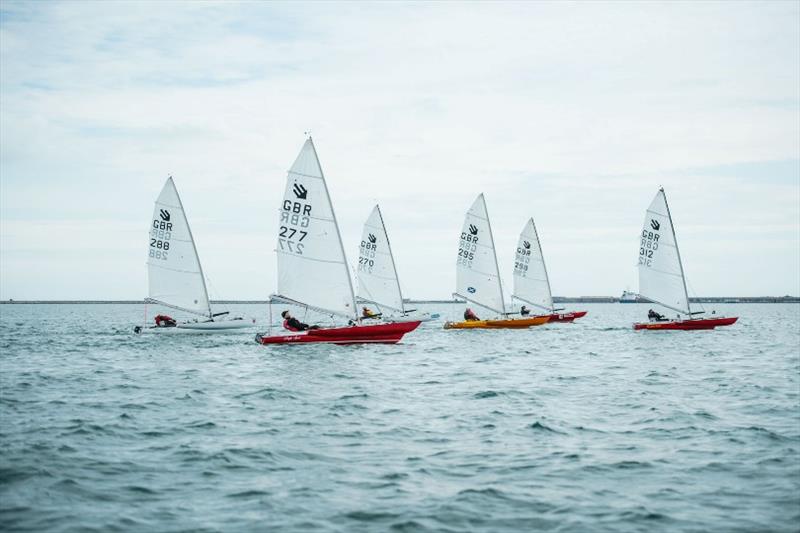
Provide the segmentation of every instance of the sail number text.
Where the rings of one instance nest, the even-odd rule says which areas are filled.
[[[360,249],[358,270],[368,272],[366,273],[371,273],[375,263],[374,259],[377,251],[377,244],[363,240],[361,240]]]
[[[149,257],[162,260],[167,260],[170,247],[170,242],[173,223],[155,219],[153,222],[150,234]]]
[[[302,255],[305,246],[302,242],[309,233],[302,228],[308,228],[310,223],[312,206],[308,204],[290,200],[284,200],[281,212],[279,235],[278,242],[280,247],[280,251]]]
[[[467,267],[471,268],[473,259],[474,259],[477,248],[478,236],[466,232],[462,232],[460,238],[457,264],[461,264]]]
[[[642,231],[640,247],[640,253],[638,263],[640,265],[644,265],[648,267],[652,266],[653,253],[658,249],[659,233],[651,231],[645,229]]]
[[[519,246],[516,250],[514,268],[514,273],[522,276],[526,276],[529,266],[531,250]]]

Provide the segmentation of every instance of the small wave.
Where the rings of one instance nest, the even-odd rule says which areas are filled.
[[[354,520],[365,522],[383,521],[395,519],[401,516],[395,513],[385,512],[355,511],[351,511],[343,515],[347,518]]]
[[[271,495],[267,491],[251,489],[246,491],[238,492],[226,495],[227,498],[242,499],[255,498],[267,496]]]
[[[158,494],[158,492],[146,487],[141,486],[137,485],[125,486],[125,490],[139,494],[154,495]]]
[[[538,421],[537,421],[527,427],[531,429],[538,431],[553,433],[563,434],[563,432],[559,431],[544,424]]]
[[[651,468],[654,465],[650,464],[652,463],[627,460],[626,461],[622,461],[609,465],[611,468],[628,470],[629,469]]]
[[[368,398],[368,394],[366,393],[363,393],[359,394],[354,394],[344,395],[337,399],[339,400],[343,400],[358,399]]]
[[[488,390],[486,391],[482,391],[473,395],[474,400],[475,399],[481,399],[497,397],[501,394],[497,392],[492,390]]]

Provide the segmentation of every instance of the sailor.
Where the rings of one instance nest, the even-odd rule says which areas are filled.
[[[379,315],[368,308],[369,307],[364,306],[362,309],[362,318],[366,319],[369,318],[375,318]]]
[[[648,317],[650,321],[659,321],[666,320],[664,316],[656,312],[652,309],[649,309],[648,313]]]
[[[523,304],[520,310],[520,315],[523,316],[527,316],[530,314],[530,310],[524,305]]]
[[[283,327],[290,331],[303,331],[311,329],[317,329],[320,327],[316,325],[309,325],[305,323],[301,322],[297,319],[291,316],[288,310],[284,310],[280,315],[284,318]]]
[[[476,321],[480,320],[478,316],[475,314],[471,308],[467,308],[464,313],[464,320],[469,321]]]
[[[169,316],[160,314],[155,316],[155,322],[157,327],[175,327],[177,324],[175,320]]]

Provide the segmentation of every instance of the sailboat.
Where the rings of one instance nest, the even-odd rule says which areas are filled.
[[[344,326],[321,328],[276,335],[256,335],[256,341],[262,344],[327,343],[340,344],[375,343],[398,343],[405,334],[420,326],[420,320],[374,324],[360,324],[352,283],[339,229],[326,183],[312,139],[309,136],[288,173],[284,197],[281,205],[277,252],[278,281],[276,294],[272,295],[271,300],[297,305],[326,314],[349,319],[350,324]]]
[[[444,329],[505,328],[526,328],[548,322],[550,316],[543,316],[514,319],[508,318],[509,313],[506,309],[494,242],[484,196],[480,193],[466,214],[460,237],[457,262],[457,271],[456,290],[453,296],[478,305],[497,314],[499,318],[486,320],[468,320],[445,323]]]
[[[192,321],[178,322],[165,315],[156,315],[156,326],[137,326],[133,329],[136,333],[184,330],[211,332],[242,329],[254,326],[251,322],[238,317],[228,317],[229,312],[212,313],[204,276],[190,227],[181,201],[173,180],[169,177],[156,201],[149,231],[148,276],[149,296],[145,301],[196,315],[201,318]]]
[[[659,319],[644,323],[634,323],[634,330],[704,330],[734,324],[739,318],[717,316],[702,318],[694,318],[695,315],[703,314],[705,311],[692,311],[687,289],[685,276],[673,224],[664,189],[660,188],[647,210],[641,234],[638,262],[639,280],[639,295],[650,301],[663,306],[680,314],[675,320]]]
[[[376,205],[365,223],[359,249],[358,274],[358,300],[375,305],[380,313],[374,317],[390,321],[394,320],[396,316],[385,312],[399,314],[399,318],[408,320],[410,316],[423,322],[438,318],[439,314],[420,313],[414,314],[416,309],[406,309],[404,302],[390,242],[387,234],[380,207]]]
[[[553,302],[550,284],[538,235],[533,218],[531,217],[524,227],[520,235],[516,249],[513,275],[514,281],[514,291],[511,297],[546,311],[550,322],[571,322],[586,315],[588,311],[580,311],[561,313],[562,309],[556,309]]]

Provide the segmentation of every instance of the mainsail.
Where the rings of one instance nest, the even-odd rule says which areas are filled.
[[[358,298],[372,302],[381,307],[397,311],[404,312],[403,300],[393,256],[380,209],[376,204],[365,224],[359,250],[358,277]]]
[[[200,315],[211,317],[211,311],[204,277],[190,228],[179,196],[172,177],[169,177],[156,201],[149,233],[148,277],[149,285],[149,300]]]
[[[352,283],[337,223],[324,177],[312,139],[308,138],[288,173],[284,197],[281,205],[277,249],[278,284],[276,297],[297,302],[322,311],[350,317],[356,317],[356,309]]]
[[[553,313],[554,309],[551,290],[543,255],[534,222],[532,217],[526,224],[520,235],[515,254],[514,271],[514,297],[525,302]]]
[[[658,192],[647,210],[641,235],[638,261],[639,281],[639,294],[647,299],[683,314],[691,314],[689,301],[682,264],[672,221],[663,187]]]
[[[489,218],[483,194],[480,194],[467,212],[460,237],[457,264],[456,295],[501,314],[505,314],[505,307],[499,270]]]

